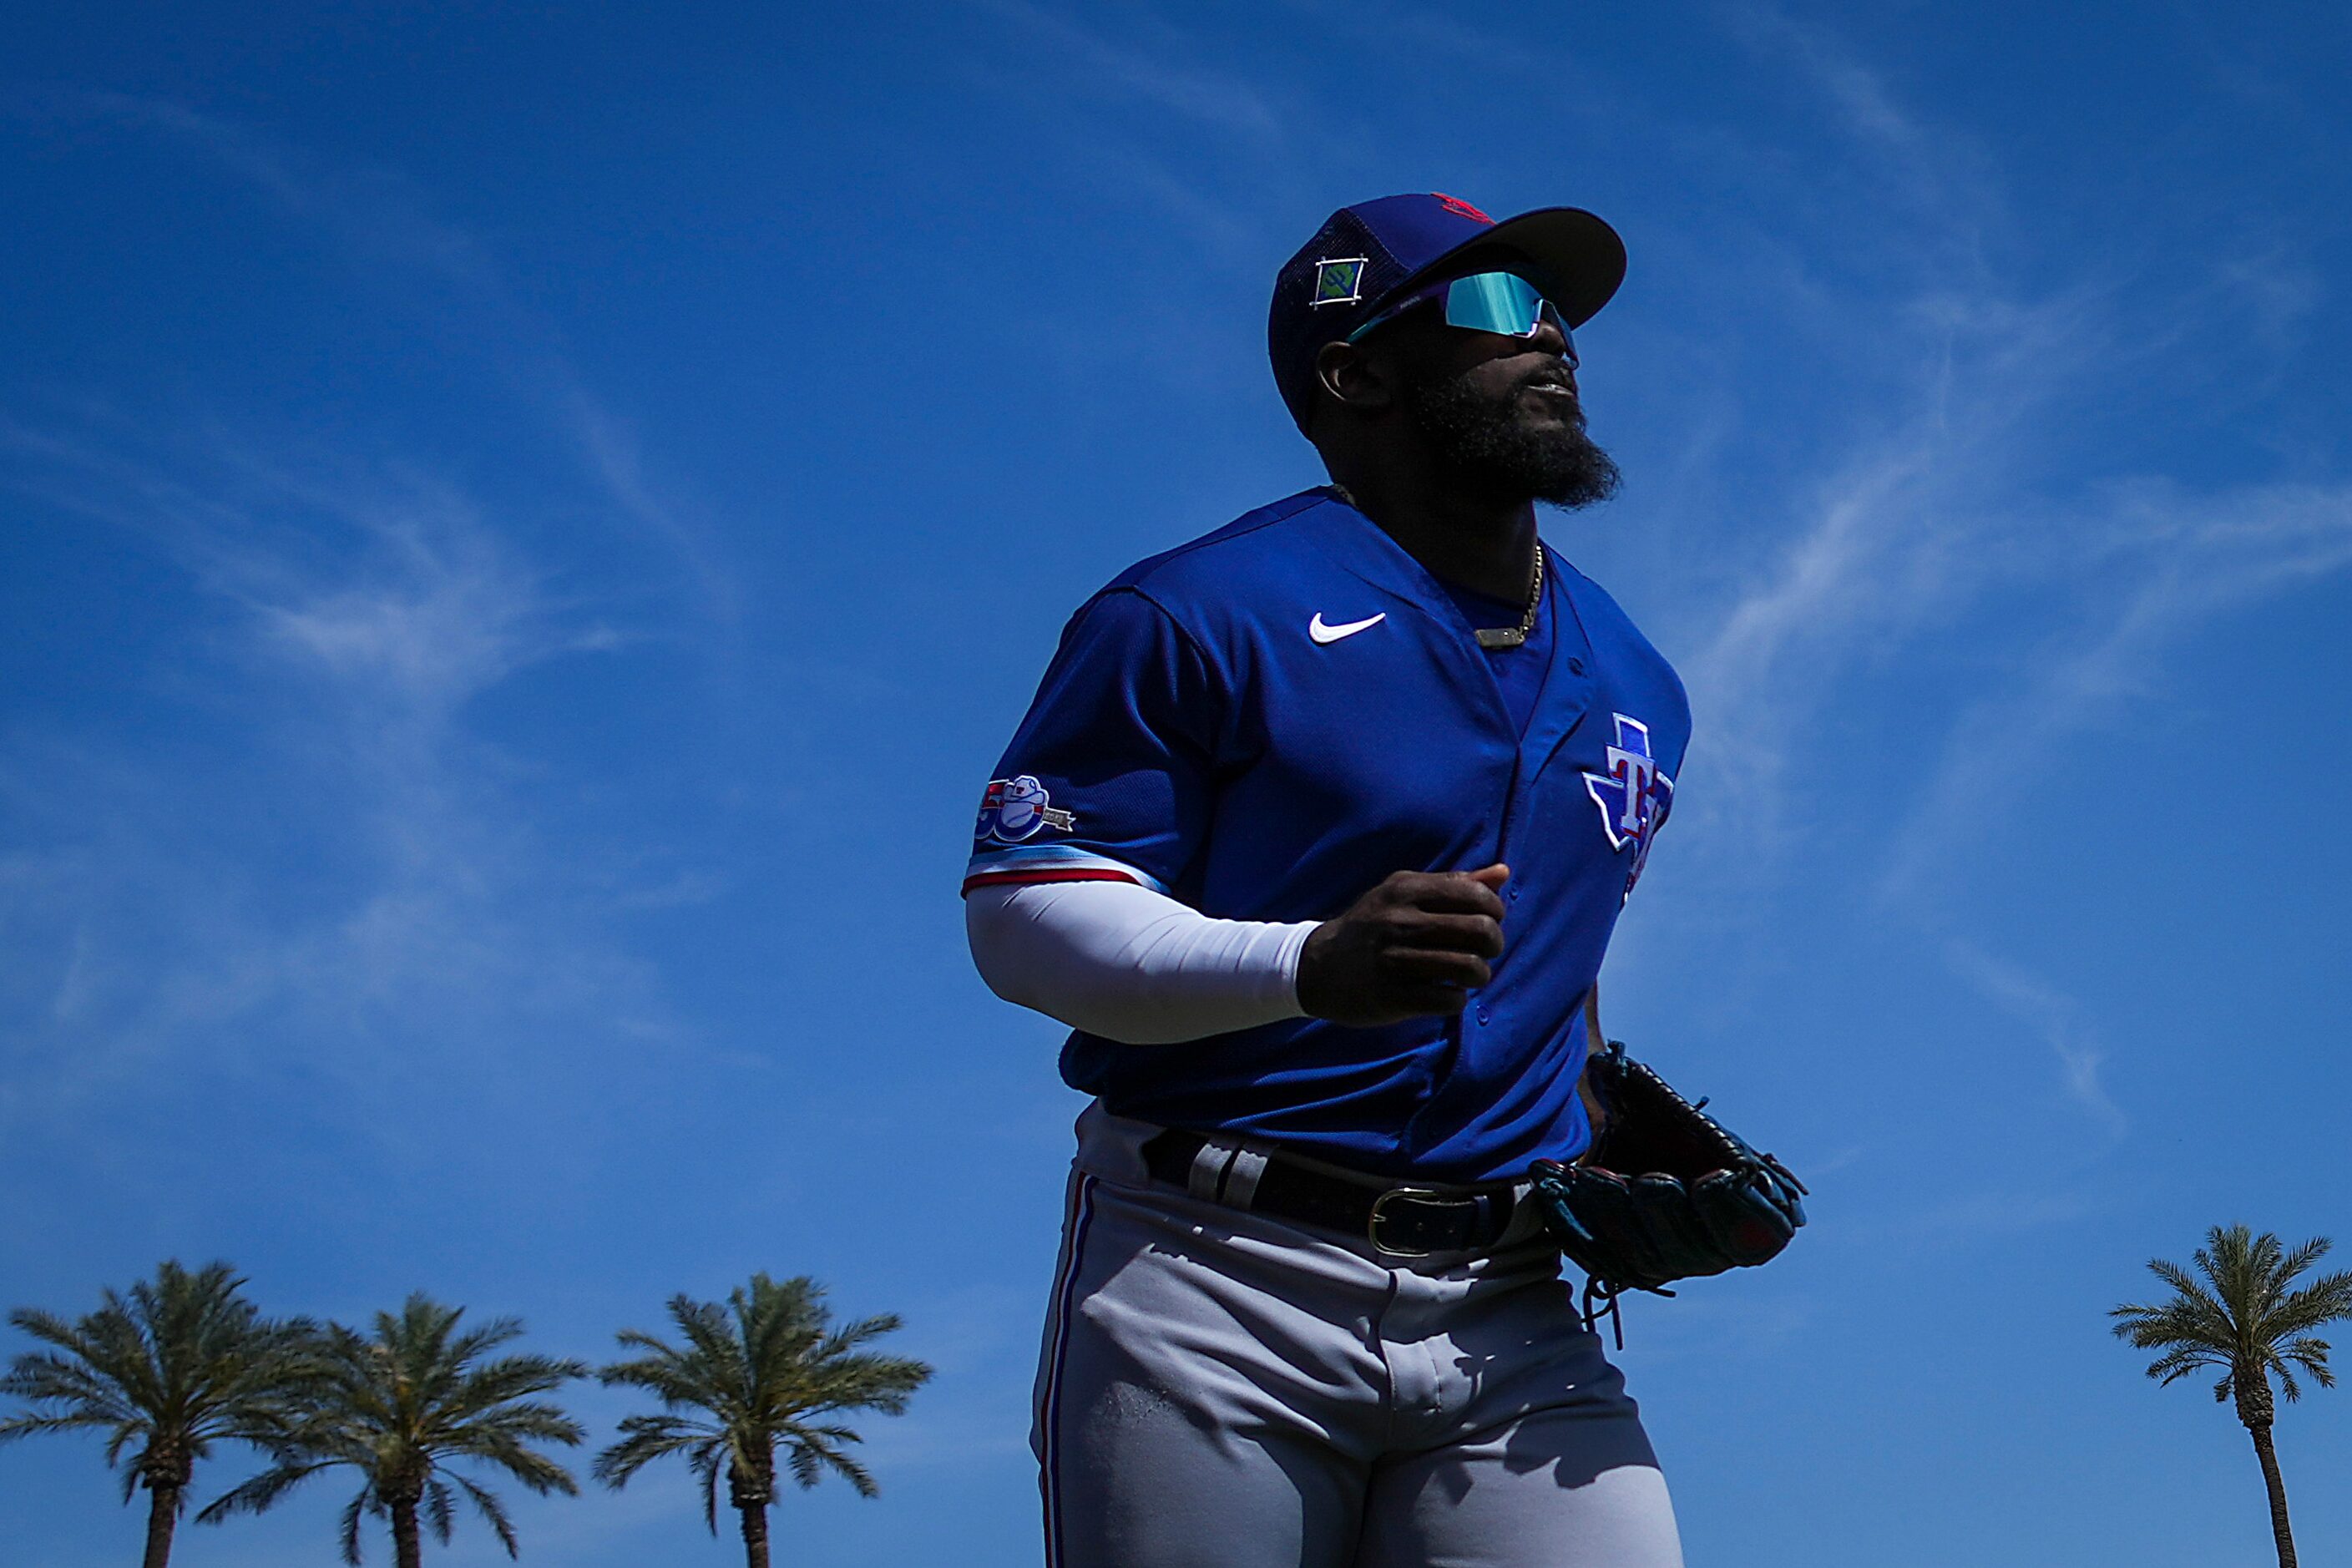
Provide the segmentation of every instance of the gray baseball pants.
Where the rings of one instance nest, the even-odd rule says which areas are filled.
[[[1160,1129],[1108,1115],[1097,1105],[1085,1114],[1037,1384],[1033,1443],[1041,1465],[1049,1568],[1681,1568],[1679,1541],[1667,1489],[1622,1378],[1583,1324],[1540,1226],[1516,1223],[1491,1256],[1394,1259],[1364,1240],[1238,1210],[1150,1180],[1139,1149]]]

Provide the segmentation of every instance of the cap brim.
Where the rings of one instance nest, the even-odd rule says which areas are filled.
[[[1526,269],[1571,328],[1582,326],[1608,302],[1622,282],[1627,263],[1623,241],[1607,222],[1583,209],[1561,207],[1534,210],[1497,223],[1423,267],[1388,292],[1393,298],[1449,274],[1462,275],[1484,269]]]

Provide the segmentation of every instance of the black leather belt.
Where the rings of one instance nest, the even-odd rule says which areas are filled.
[[[1193,1176],[1213,1140],[1197,1133],[1173,1129],[1154,1135],[1141,1150],[1152,1178],[1217,1202],[1364,1238],[1381,1252],[1402,1257],[1490,1250],[1510,1224],[1517,1203],[1515,1190],[1384,1185],[1376,1178],[1341,1175],[1275,1153],[1235,1152],[1221,1142],[1212,1151],[1198,1186]]]

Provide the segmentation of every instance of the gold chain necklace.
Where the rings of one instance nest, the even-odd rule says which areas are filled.
[[[1545,551],[1539,540],[1535,548],[1533,579],[1528,605],[1520,622],[1515,626],[1475,629],[1475,635],[1481,648],[1493,649],[1515,648],[1522,646],[1534,629],[1543,591],[1545,569]]]
[[[1520,622],[1515,626],[1475,628],[1475,636],[1481,648],[1495,649],[1513,648],[1522,647],[1534,629],[1542,597],[1545,571],[1545,552],[1539,539],[1535,547],[1533,576],[1527,606]],[[1360,511],[1351,494],[1341,485],[1333,483],[1326,488],[1342,503]]]

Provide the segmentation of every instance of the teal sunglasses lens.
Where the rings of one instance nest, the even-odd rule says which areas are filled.
[[[1531,335],[1538,330],[1545,300],[1532,283],[1508,272],[1488,272],[1454,279],[1445,289],[1444,320],[1454,327],[1523,337]]]
[[[1343,340],[1353,344],[1407,310],[1439,298],[1444,300],[1444,320],[1454,327],[1524,338],[1534,336],[1547,318],[1559,330],[1571,363],[1575,360],[1574,340],[1563,317],[1533,284],[1517,275],[1499,271],[1465,276],[1414,292],[1355,329]]]

